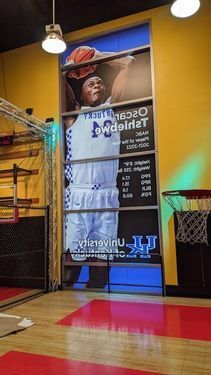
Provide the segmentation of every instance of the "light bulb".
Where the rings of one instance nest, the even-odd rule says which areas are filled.
[[[58,54],[64,52],[66,48],[66,44],[64,41],[61,36],[56,33],[53,32],[48,34],[47,35],[43,41],[42,43],[42,47],[45,51],[49,53]]]
[[[175,17],[184,18],[188,17],[192,15],[197,12],[200,6],[200,0],[175,0],[172,5],[171,8],[171,12]]]

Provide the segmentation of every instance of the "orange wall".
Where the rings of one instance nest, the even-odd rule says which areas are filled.
[[[139,23],[145,20],[151,20],[153,51],[155,80],[156,114],[156,120],[158,139],[159,161],[159,177],[160,191],[173,189],[202,188],[210,188],[211,182],[211,158],[210,153],[211,127],[211,117],[210,113],[211,103],[211,78],[210,74],[211,58],[210,50],[211,42],[211,26],[209,21],[211,13],[211,0],[204,0],[199,12],[191,18],[182,20],[170,16],[169,6],[165,6],[71,33],[65,36],[67,41],[83,40],[103,33],[107,33],[123,27],[128,27]],[[34,115],[42,120],[48,117],[54,117],[59,122],[59,89],[58,58],[42,52],[40,42],[26,47],[4,53],[4,68],[8,100],[23,108],[34,107]],[[172,218],[172,211],[161,198],[162,208],[162,223],[165,270],[167,284],[177,284],[173,223]],[[4,97],[4,89],[2,80],[0,77],[0,95]],[[59,154],[58,156],[58,172],[59,168]]]

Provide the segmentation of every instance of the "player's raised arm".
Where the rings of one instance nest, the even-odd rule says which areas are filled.
[[[111,97],[111,103],[122,101],[122,100],[124,96],[127,85],[127,81],[129,69],[131,65],[135,59],[133,56],[124,56],[126,57],[119,58],[112,60],[104,62],[114,69],[119,71],[119,72],[114,81],[112,86]],[[110,56],[115,54],[111,52],[99,52],[97,49],[94,58],[105,57]]]
[[[71,87],[66,80],[66,79],[63,75],[62,79],[62,83],[64,96],[62,102],[62,112],[69,112],[77,110],[80,110],[80,106],[76,100],[75,97],[75,95]],[[65,116],[64,118],[64,122],[66,129],[67,129],[73,125],[77,117],[77,115],[73,115],[75,116]]]
[[[74,92],[73,91],[71,87],[66,80],[66,76],[62,76],[61,81],[63,95],[62,104],[62,112],[67,112],[76,110],[76,105],[77,105]]]

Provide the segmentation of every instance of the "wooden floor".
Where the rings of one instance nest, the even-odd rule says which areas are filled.
[[[154,335],[153,330],[140,333],[128,333],[127,328],[127,319],[125,323],[124,331],[97,327],[71,326],[55,324],[94,299],[131,302],[150,303],[158,303],[172,305],[211,307],[211,300],[159,297],[151,297],[136,295],[128,295],[116,294],[110,295],[102,293],[61,291],[63,292],[51,293],[35,299],[4,312],[30,318],[37,324],[24,331],[0,339],[0,355],[13,351],[38,354],[60,358],[114,366],[136,370],[139,375],[139,370],[172,375],[182,374],[197,375],[211,375],[211,341],[195,339],[162,336]],[[4,375],[10,375],[9,371]]]

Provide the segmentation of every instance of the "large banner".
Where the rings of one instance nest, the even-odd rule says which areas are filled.
[[[119,197],[120,207],[151,206],[156,206],[157,204],[156,172],[155,171],[155,155],[146,155],[144,156],[138,156],[129,158],[123,158],[119,160],[119,167],[117,181],[117,186],[119,190]]]
[[[152,105],[142,105],[141,104],[134,106],[127,106],[122,109],[103,108],[97,111],[87,111],[80,114],[74,122],[71,115],[64,118],[64,124],[66,128],[66,145],[68,146],[66,150],[66,160],[70,155],[67,154],[68,148],[74,147],[73,143],[84,143],[81,147],[81,153],[79,153],[79,146],[76,153],[73,149],[70,160],[84,159],[101,157],[113,157],[115,155],[154,150],[154,134],[153,111]],[[84,124],[80,130],[75,129],[79,123]],[[100,143],[102,147],[98,147]]]
[[[66,172],[70,174],[72,179],[66,188],[66,206],[68,210],[113,209],[121,207],[156,206],[157,204],[156,172],[155,165],[155,154],[147,155],[112,159],[99,161],[77,162],[66,165]]]
[[[138,26],[123,30],[119,31],[92,39],[86,40],[86,42],[80,43],[71,43],[71,44],[62,55],[61,63],[63,67],[66,63],[68,58],[72,51],[74,51],[78,47],[84,45],[88,46],[93,47],[99,50],[104,51],[120,52],[126,50],[134,49],[138,48],[142,46],[150,46],[150,41],[149,24],[145,23]]]
[[[106,261],[129,263],[147,262],[151,261],[151,255],[159,254],[160,250],[159,242],[158,219],[156,211],[148,209],[143,212],[139,211],[125,211],[108,213],[110,212],[88,212],[82,215],[87,224],[88,223],[92,222],[93,234],[88,237],[83,236],[79,233],[71,237],[72,243],[72,247],[76,250],[70,251],[72,260],[79,261],[87,260],[92,261],[93,258],[97,258]],[[109,228],[109,225],[105,224],[106,219],[112,216],[113,220],[113,228]],[[72,213],[72,220],[78,220],[78,213]],[[109,231],[113,231],[113,237],[109,236],[106,232],[106,228]],[[104,234],[102,230],[99,236],[95,235],[104,228],[105,229]],[[116,227],[116,233],[114,233]]]
[[[154,262],[153,254],[160,254],[160,248],[156,175],[156,162],[153,111],[151,61],[149,26],[145,25],[72,46],[63,56],[63,80],[62,96],[63,107],[65,195],[64,201],[65,227],[65,250],[69,253],[71,262],[97,261],[103,262],[144,263]],[[90,267],[90,279],[101,281],[101,286],[106,284],[107,277],[104,265],[100,267],[100,275],[96,267]],[[72,279],[77,280],[76,274],[80,273],[80,267],[73,267],[75,275]],[[120,55],[116,54],[125,51]]]
[[[107,60],[103,63],[96,63],[95,65],[91,65],[87,71],[87,67],[76,68],[66,72],[65,76],[67,92],[66,108],[64,108],[64,113],[76,109],[83,109],[84,105],[84,102],[88,100],[86,92],[86,99],[84,96],[84,91],[87,90],[87,79],[94,77],[98,77],[103,88],[101,86],[98,94],[93,93],[93,98],[88,98],[94,100],[89,105],[85,105],[86,109],[89,106],[93,109],[93,107],[107,103],[112,103],[112,104],[124,101],[150,97],[152,94],[151,73],[150,52],[138,53],[131,55],[114,59],[116,53],[96,51],[93,48],[95,58],[107,58],[111,57],[111,60]],[[79,60],[79,64],[83,62],[83,56],[89,55],[90,47],[84,46],[80,46],[78,52],[82,56]],[[77,58],[74,55],[73,57],[77,62]],[[98,97],[102,95],[102,99]],[[75,61],[70,58],[70,61]]]

